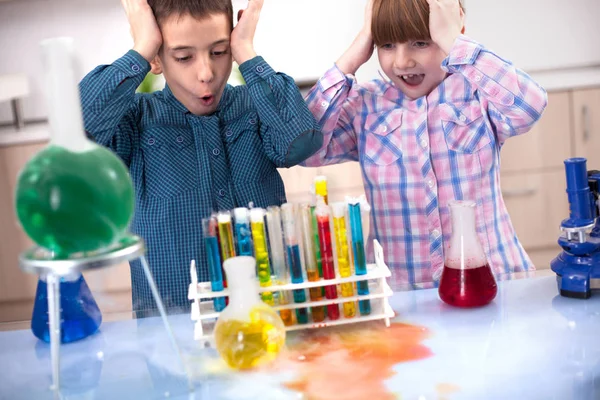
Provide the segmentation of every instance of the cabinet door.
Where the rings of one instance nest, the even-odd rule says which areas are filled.
[[[555,247],[560,233],[560,224],[562,220],[568,217],[569,210],[567,198],[564,171],[558,171],[527,173],[502,177],[502,191],[504,200],[519,239],[526,250]]]
[[[570,112],[570,94],[566,92],[549,93],[548,105],[540,120],[530,132],[508,139],[503,146],[501,152],[501,173],[531,171],[550,168],[563,168],[563,161],[571,156],[572,152],[570,129],[571,129]]]
[[[574,130],[575,156],[588,158],[588,169],[600,169],[600,88],[595,89],[579,90],[573,92],[572,112],[574,117]]]
[[[0,148],[0,301],[13,301],[33,299],[37,283],[37,276],[22,272],[18,265],[18,254],[30,247],[32,243],[21,228],[14,210],[14,192],[18,175],[21,169],[30,158],[46,145],[44,144],[29,144],[25,145],[13,146]]]

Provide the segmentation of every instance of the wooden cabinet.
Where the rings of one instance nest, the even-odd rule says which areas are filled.
[[[573,139],[575,150],[575,155],[588,158],[588,169],[596,169],[600,170],[600,89],[590,89],[577,91],[573,93],[572,109],[573,121]]]

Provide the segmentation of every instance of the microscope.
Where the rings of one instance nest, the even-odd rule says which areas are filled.
[[[561,222],[561,234],[558,241],[563,250],[551,263],[551,268],[557,275],[557,282],[560,295],[566,297],[585,299],[590,297],[593,289],[600,289],[600,171],[587,171],[586,158],[571,158],[564,161],[565,167],[567,192],[570,211],[570,216]]]

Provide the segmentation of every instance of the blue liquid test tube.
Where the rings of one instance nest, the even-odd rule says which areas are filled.
[[[252,239],[249,218],[249,209],[242,207],[233,209],[235,223],[234,228],[235,233],[237,256],[253,256],[252,243]]]
[[[217,235],[218,223],[216,218],[203,218],[202,222],[204,241],[206,249],[209,269],[209,275],[211,282],[211,290],[215,292],[224,291],[223,279],[223,275],[221,262],[220,251]],[[226,305],[225,297],[218,297],[213,299],[214,308],[218,312],[222,311]]]
[[[285,244],[287,259],[292,279],[292,283],[296,284],[304,281],[297,234],[296,223],[296,212],[293,204],[286,203],[281,206]],[[303,324],[308,323],[308,312],[307,308],[298,308],[296,311],[296,318],[298,323]],[[293,294],[295,303],[306,303],[306,293],[304,289],[294,289]]]
[[[349,210],[348,208],[352,237],[352,245],[355,273],[358,276],[367,274],[367,270],[365,252],[361,214],[360,203],[349,203]],[[361,315],[369,315],[371,312],[371,304],[370,300],[359,300],[359,311]],[[368,281],[357,281],[357,291],[358,295],[368,295],[369,293]]]

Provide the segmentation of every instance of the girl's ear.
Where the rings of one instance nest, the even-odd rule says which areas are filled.
[[[461,34],[464,34],[465,32],[465,25],[464,20],[465,22],[465,16],[464,11],[462,7],[462,5],[460,9],[460,14],[462,22],[463,25],[461,30]]]

